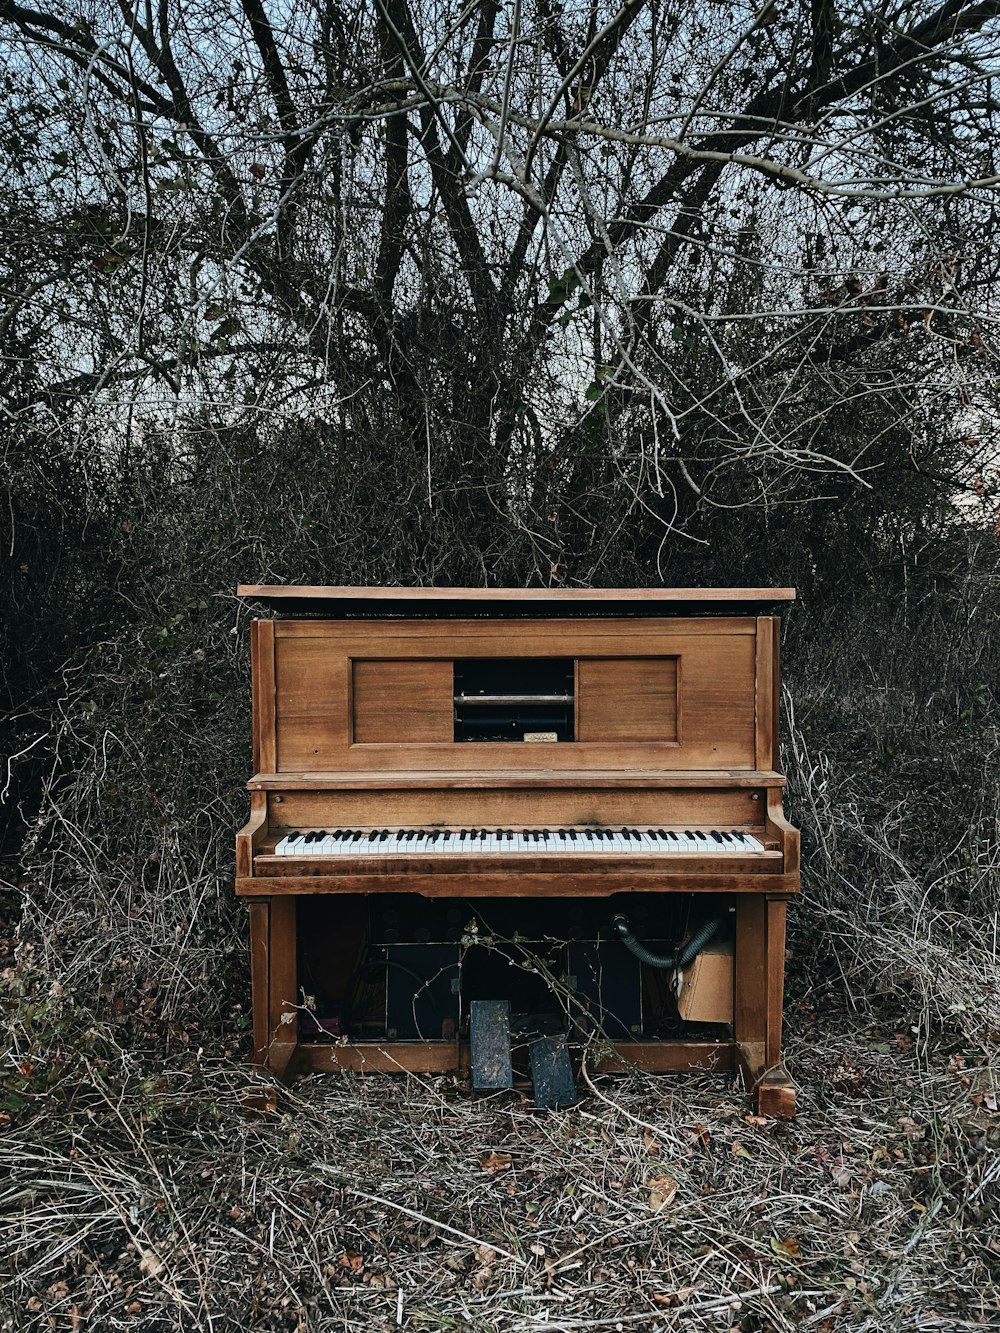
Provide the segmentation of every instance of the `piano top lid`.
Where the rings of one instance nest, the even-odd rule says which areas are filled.
[[[304,616],[334,616],[377,618],[478,615],[499,617],[516,616],[749,614],[762,613],[795,600],[794,588],[547,588],[388,587],[299,585],[238,585],[237,596],[268,605],[277,614]]]

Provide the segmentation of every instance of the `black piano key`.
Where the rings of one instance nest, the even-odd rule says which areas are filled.
[[[720,833],[714,830],[711,835],[714,841],[719,845],[723,845],[723,839]]]

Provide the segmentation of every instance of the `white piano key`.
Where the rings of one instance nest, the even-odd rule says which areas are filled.
[[[716,856],[765,851],[762,842],[744,830],[667,829],[626,827],[613,829],[590,826],[585,828],[519,829],[483,828],[450,830],[418,828],[372,829],[289,830],[275,843],[275,855],[331,856],[484,855],[492,856],[573,854],[589,856],[694,853]]]

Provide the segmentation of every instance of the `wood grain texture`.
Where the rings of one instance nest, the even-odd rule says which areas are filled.
[[[423,873],[349,874],[334,872],[326,874],[236,879],[236,894],[250,896],[266,892],[274,898],[314,893],[418,893],[430,898],[501,897],[606,897],[619,893],[724,893],[753,896],[769,892],[798,893],[798,879],[785,876],[779,870],[769,874],[687,873],[679,870],[660,873],[604,873],[593,871],[580,873],[516,872],[505,870],[472,874]],[[762,983],[763,968],[757,976]]]
[[[270,971],[269,964],[270,920],[270,900],[258,898],[249,902],[250,953],[252,994],[252,1018],[254,1063],[265,1064],[270,1037],[269,1018]]]
[[[353,659],[351,711],[353,715],[352,744],[453,743],[453,711],[454,675],[452,662],[445,660],[389,660]]]
[[[297,1072],[351,1071],[377,1073],[393,1072],[438,1073],[469,1069],[471,1052],[466,1042],[379,1042],[369,1041],[338,1045],[330,1043],[299,1043],[291,1065]],[[730,1070],[736,1067],[736,1055],[731,1042],[658,1041],[614,1042],[614,1054],[597,1059],[591,1067],[598,1073],[625,1072],[632,1068],[650,1072],[678,1072],[697,1069]]]
[[[648,1072],[682,1072],[686,1070],[705,1069],[724,1071],[735,1068],[736,1059],[733,1044],[728,1042],[679,1041],[642,1041],[613,1043],[616,1055],[602,1057],[595,1062],[594,1069],[601,1073],[623,1073],[633,1068]]]
[[[786,872],[797,876],[800,870],[800,833],[787,819],[784,813],[780,791],[768,790],[766,794],[767,836],[780,842],[784,852]]]
[[[738,1042],[763,1044],[766,1040],[768,1006],[767,1001],[766,908],[761,894],[749,894],[737,900],[735,931],[735,985],[734,1036]]]
[[[580,742],[678,742],[678,659],[674,657],[650,657],[646,658],[597,658],[580,660],[578,667],[577,738]]]
[[[767,1018],[765,1064],[768,1069],[779,1062],[781,1048],[785,959],[787,900],[768,896],[766,910],[766,960]]]
[[[278,767],[276,751],[274,621],[253,621],[251,628],[251,659],[254,766],[269,771]]]
[[[284,773],[258,773],[247,784],[249,791],[351,791],[432,790],[439,791],[477,789],[485,787],[499,791],[518,787],[538,791],[548,788],[561,789],[598,788],[603,790],[666,789],[693,787],[704,789],[726,789],[784,787],[787,780],[778,772],[741,769],[664,771],[655,769],[622,771],[591,769],[564,771],[487,768],[455,772],[439,771],[396,770],[386,773],[303,771]]]
[[[753,618],[710,621],[533,622],[471,621],[396,622],[373,626],[370,622],[276,621],[277,771],[347,771],[450,770],[514,767],[572,772],[584,769],[752,769],[756,768],[755,675],[757,637]],[[511,742],[455,742],[451,720],[451,663],[459,658],[557,657],[578,660],[580,740],[542,746]],[[677,691],[670,674],[680,672],[680,710],[684,725],[678,730]],[[617,692],[607,662],[620,658]]]
[[[279,602],[286,600],[360,600],[376,602],[458,601],[564,603],[614,602],[633,603],[712,603],[793,602],[796,590],[789,588],[658,588],[539,589],[448,587],[382,587],[331,585],[246,585],[237,586],[237,596]]]
[[[251,875],[254,853],[268,833],[268,803],[266,793],[259,791],[251,792],[251,813],[248,822],[236,835],[236,875],[241,876]]]
[[[344,827],[536,827],[616,824],[683,825],[699,822],[708,827],[763,827],[765,800],[753,789],[701,788],[657,789],[549,788],[538,790],[528,787],[493,789],[485,785],[480,788],[437,789],[433,787],[380,792],[376,803],[365,790],[331,792],[285,791],[270,807],[270,829]]]
[[[268,1042],[268,1066],[276,1069],[275,1047],[294,1047],[297,1040],[298,1019],[297,944],[297,907],[294,897],[271,898],[270,908],[269,955]]]
[[[514,618],[510,619],[458,618],[451,620],[394,618],[387,621],[353,620],[343,621],[328,617],[279,619],[274,622],[276,638],[323,638],[360,643],[366,648],[355,655],[373,657],[388,656],[380,647],[390,641],[411,645],[410,652],[393,652],[390,656],[426,656],[425,643],[433,640],[453,645],[439,655],[475,657],[489,655],[478,650],[500,639],[509,643],[509,651],[495,654],[501,656],[573,656],[562,648],[571,635],[584,636],[594,641],[593,656],[609,655],[623,639],[629,643],[628,651],[655,652],[655,637],[667,633],[689,636],[741,635],[752,639],[756,636],[755,618],[744,614],[710,617],[635,618],[616,616],[598,620],[585,617],[554,619]]]
[[[782,852],[775,850],[741,856],[729,855],[712,858],[701,853],[678,853],[672,856],[647,853],[617,857],[605,854],[598,857],[588,853],[555,852],[535,856],[528,853],[517,854],[516,859],[499,854],[489,855],[430,854],[354,857],[256,856],[255,875],[279,878],[314,874],[421,875],[448,874],[463,876],[484,873],[508,873],[512,874],[553,873],[569,874],[596,873],[625,875],[682,872],[690,875],[719,873],[735,875],[781,873]]]
[[[781,1062],[766,1067],[764,1043],[737,1042],[735,1048],[737,1063],[742,1072],[746,1087],[751,1093],[756,1112],[766,1117],[787,1119],[794,1118],[796,1111],[796,1087]]]
[[[773,768],[777,756],[774,744],[775,734],[773,666],[773,650],[774,644],[771,617],[758,617],[756,621],[755,716],[755,763],[758,768]]]

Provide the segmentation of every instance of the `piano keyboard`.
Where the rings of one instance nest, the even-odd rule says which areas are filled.
[[[274,849],[277,856],[350,856],[411,854],[543,854],[547,852],[626,855],[634,853],[671,854],[675,853],[744,854],[764,851],[761,841],[742,830],[671,830],[653,827],[621,828],[589,828],[553,829],[464,829],[442,830],[421,829],[329,830],[293,831],[281,838]]]

